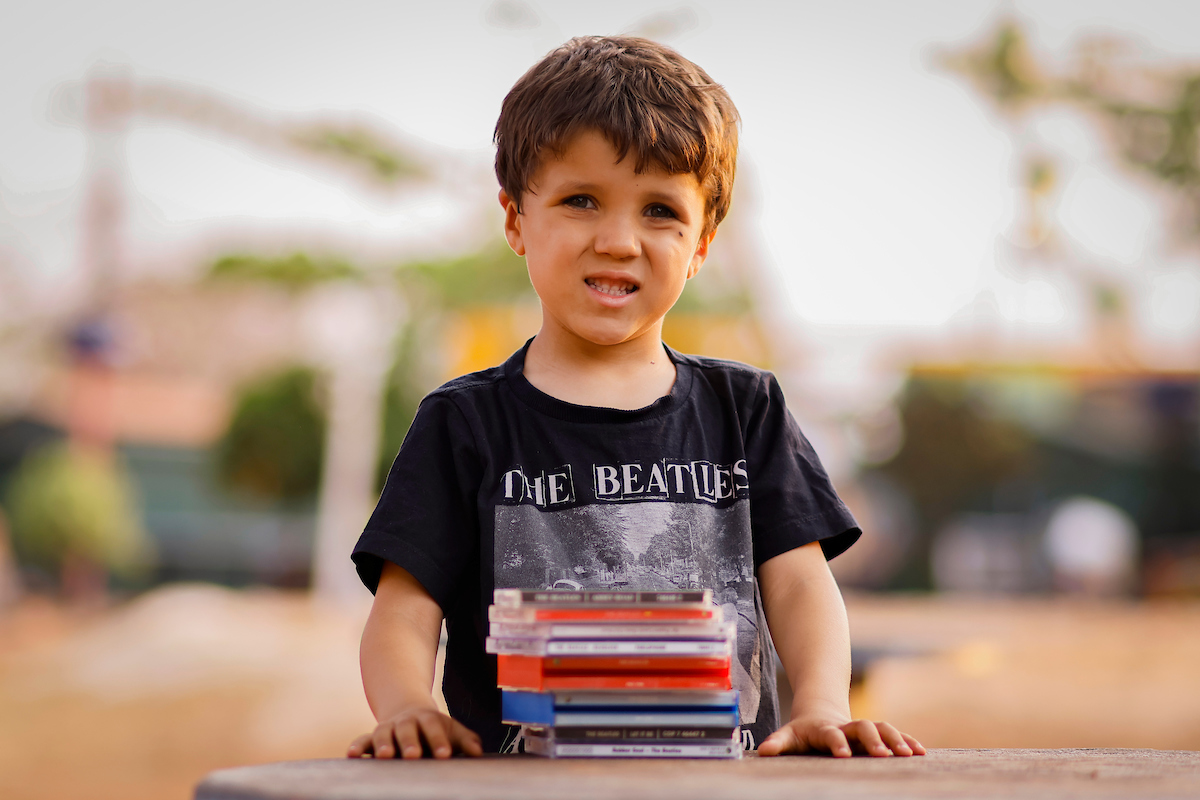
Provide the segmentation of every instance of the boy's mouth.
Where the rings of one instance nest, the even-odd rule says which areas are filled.
[[[584,280],[588,286],[604,294],[615,297],[621,297],[632,293],[638,290],[638,286],[630,282],[596,278],[588,278]]]

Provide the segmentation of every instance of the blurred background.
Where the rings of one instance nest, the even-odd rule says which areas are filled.
[[[357,675],[357,639],[370,602],[347,558],[421,396],[448,378],[500,362],[538,329],[539,311],[521,261],[504,246],[489,140],[503,95],[540,56],[573,34],[632,32],[669,42],[728,88],[744,117],[738,189],[709,261],[666,321],[672,347],[770,367],[866,535],[833,565],[851,609],[855,714],[888,719],[934,747],[1200,747],[1200,148],[1200,20],[1190,4],[1082,2],[748,3],[357,2],[321,6],[218,0],[192,7],[110,0],[29,4],[6,10],[0,37],[0,709],[0,796],[18,798],[184,798],[207,770],[276,759],[335,756],[372,722]]]

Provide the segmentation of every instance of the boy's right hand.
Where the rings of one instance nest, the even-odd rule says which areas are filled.
[[[471,756],[482,756],[482,747],[478,735],[453,719],[433,708],[422,707],[405,710],[379,722],[373,732],[357,737],[348,747],[347,758],[360,758],[370,755],[378,759],[419,759],[427,752],[435,758],[448,759],[456,752]]]

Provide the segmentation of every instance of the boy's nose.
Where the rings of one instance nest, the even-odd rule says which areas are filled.
[[[604,254],[614,258],[625,259],[632,258],[640,255],[640,244],[637,234],[637,225],[622,215],[611,215],[602,220],[596,232],[594,248],[597,253]]]

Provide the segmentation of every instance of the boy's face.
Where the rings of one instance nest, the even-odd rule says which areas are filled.
[[[514,201],[502,190],[499,199],[506,211],[505,232],[510,246],[526,259],[532,283],[543,305],[542,335],[565,336],[573,344],[616,345],[637,340],[658,344],[663,318],[679,297],[687,280],[696,274],[705,259],[713,233],[702,235],[705,225],[705,197],[694,174],[671,174],[657,167],[636,174],[633,153],[618,162],[616,149],[601,133],[588,129],[572,137],[560,158],[548,155],[535,173],[518,212]]]

